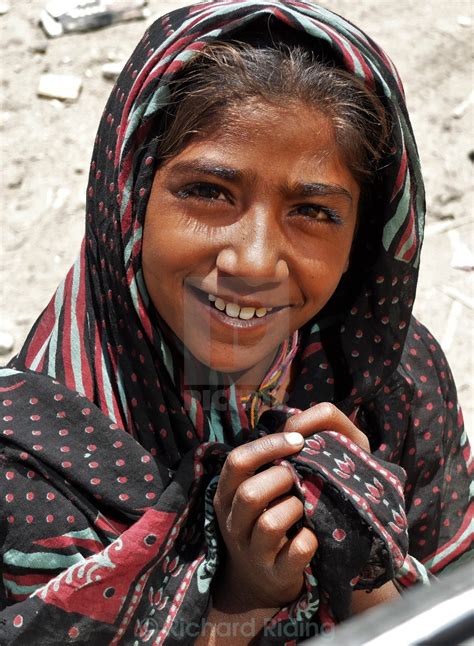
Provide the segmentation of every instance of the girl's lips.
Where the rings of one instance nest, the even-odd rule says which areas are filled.
[[[288,309],[287,307],[276,308],[269,312],[264,316],[260,318],[256,317],[246,320],[239,318],[234,318],[229,316],[223,311],[218,310],[209,300],[208,294],[192,286],[187,285],[186,289],[199,304],[200,307],[204,307],[210,317],[229,328],[242,330],[249,329],[254,329],[261,328],[273,320],[282,312]]]

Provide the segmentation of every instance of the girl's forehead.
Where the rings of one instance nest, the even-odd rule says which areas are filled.
[[[257,175],[271,177],[277,181],[279,176],[282,181],[315,180],[320,178],[349,184],[354,191],[356,182],[346,165],[336,139],[331,119],[320,110],[296,101],[289,105],[279,105],[255,100],[229,108],[221,114],[219,120],[198,136],[194,137],[186,147],[165,165],[175,169],[205,170],[207,166],[224,167],[228,171],[234,170],[235,178],[251,179]]]
[[[308,107],[302,103],[296,103],[292,106],[269,104],[263,101],[253,102],[238,104],[226,109],[189,140],[188,144],[176,157],[193,155],[206,149],[207,155],[238,157],[243,161],[248,156],[255,161],[255,152],[260,158],[271,157],[278,152],[284,152],[284,159],[272,158],[272,163],[282,162],[286,159],[298,157],[309,159],[320,160],[339,153],[331,119],[317,109]]]
[[[307,131],[307,118],[311,120],[311,133],[323,129],[327,131],[332,130],[332,122],[329,114],[325,114],[319,107],[309,105],[302,100],[295,99],[290,102],[280,101],[270,101],[257,97],[253,97],[242,101],[236,101],[222,109],[209,124],[206,134],[210,136],[217,131],[224,135],[232,135],[237,131],[251,130],[257,133],[259,129],[276,128],[275,132],[283,131],[290,126],[296,131]]]

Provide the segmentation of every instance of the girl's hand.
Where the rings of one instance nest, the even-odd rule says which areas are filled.
[[[227,550],[227,564],[214,595],[214,602],[230,610],[242,611],[253,608],[278,608],[295,600],[301,593],[304,582],[303,571],[317,550],[317,538],[310,529],[303,527],[293,535],[287,534],[303,515],[303,503],[297,498],[289,494],[293,486],[293,474],[284,466],[265,466],[274,461],[298,452],[303,446],[303,437],[325,430],[333,430],[343,434],[368,451],[369,445],[366,436],[353,425],[347,417],[331,404],[322,403],[287,420],[281,432],[272,434],[238,447],[230,452],[224,464],[214,501],[217,519]]]
[[[345,436],[352,441],[360,446],[365,452],[370,452],[370,445],[367,436],[351,422],[349,418],[335,406],[327,401],[316,405],[288,419],[284,426],[285,432],[298,432],[306,437],[315,433],[323,431],[335,431]]]
[[[316,551],[317,541],[313,532],[306,528],[301,528],[293,538],[287,538],[287,532],[303,516],[303,506],[300,500],[288,494],[293,486],[293,479],[290,470],[283,466],[270,466],[257,474],[256,471],[275,460],[295,453],[303,448],[303,436],[299,433],[275,433],[241,446],[230,452],[224,464],[214,501],[214,505],[221,533],[227,548],[227,559],[224,576],[219,585],[219,597],[225,596],[235,609],[242,611],[252,608],[276,608],[290,602],[298,596],[303,584],[303,570]]]

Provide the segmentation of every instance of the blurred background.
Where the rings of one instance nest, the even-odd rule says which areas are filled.
[[[27,333],[77,255],[83,233],[85,198],[89,163],[96,129],[116,72],[131,53],[147,25],[159,15],[190,3],[170,0],[148,0],[149,18],[120,23],[102,29],[48,39],[37,22],[45,0],[0,2],[0,29],[2,42],[0,128],[0,144],[2,168],[0,190],[0,360],[2,364],[18,351]],[[473,353],[474,264],[472,171],[474,159],[472,74],[473,70],[472,3],[468,0],[451,1],[385,0],[322,0],[318,3],[348,18],[378,42],[394,61],[405,84],[408,106],[420,151],[427,192],[427,222],[415,314],[441,342],[453,371],[469,434],[474,440]],[[55,74],[71,76],[68,82],[55,83]]]

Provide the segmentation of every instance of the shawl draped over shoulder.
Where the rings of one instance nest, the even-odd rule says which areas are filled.
[[[412,315],[424,221],[424,194],[418,156],[397,71],[382,49],[348,21],[312,3],[294,0],[225,1],[183,8],[157,20],[144,35],[114,86],[99,126],[89,174],[85,237],[77,260],[33,328],[21,352],[0,374],[0,541],[2,560],[0,587],[0,643],[23,644],[41,636],[41,644],[191,644],[210,606],[211,583],[225,554],[211,503],[222,465],[231,448],[276,428],[275,422],[324,400],[335,404],[369,436],[371,455],[332,430],[307,438],[302,453],[285,461],[294,474],[294,490],[304,503],[304,522],[316,531],[320,547],[305,573],[306,590],[293,604],[280,610],[260,636],[260,643],[290,643],[348,617],[352,589],[374,589],[393,578],[404,588],[465,559],[471,542],[468,469],[472,461],[449,367],[437,342]],[[350,71],[376,92],[388,110],[392,126],[390,144],[374,184],[370,208],[363,212],[351,266],[328,305],[282,348],[281,361],[292,359],[296,375],[286,403],[252,421],[230,384],[223,384],[227,406],[206,405],[183,381],[181,354],[164,337],[157,313],[151,308],[141,269],[142,228],[151,184],[160,156],[158,133],[171,82],[208,42],[243,38],[282,25],[337,65]],[[265,399],[264,387],[256,395],[257,404]]]

